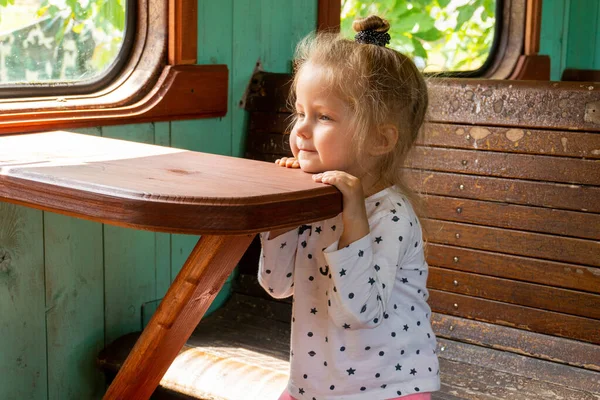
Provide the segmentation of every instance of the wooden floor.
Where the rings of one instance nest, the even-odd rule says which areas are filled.
[[[289,345],[289,320],[291,304],[259,298],[245,294],[235,293],[225,306],[202,322],[180,355],[187,354],[188,361],[176,361],[161,383],[163,390],[156,392],[153,399],[201,399],[205,400],[238,399],[211,393],[213,386],[215,392],[224,386],[232,387],[238,384],[241,394],[259,380],[271,393],[278,393],[287,376]],[[456,341],[439,339],[439,349],[442,386],[441,391],[434,393],[433,400],[600,400],[600,373],[592,371]],[[105,349],[99,358],[99,364],[110,374],[118,369],[137,336],[129,335]],[[202,376],[210,373],[211,377],[204,381]],[[270,375],[263,380],[256,378],[262,375]],[[194,383],[203,387],[193,388]]]

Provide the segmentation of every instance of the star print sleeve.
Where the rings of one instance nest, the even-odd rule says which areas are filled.
[[[294,229],[271,240],[268,239],[269,232],[260,234],[261,244],[261,254],[259,263],[258,280],[261,286],[274,298],[284,298],[293,295],[294,271],[295,260],[298,238],[298,230]]]
[[[388,302],[393,289],[399,264],[410,250],[410,244],[414,242],[414,230],[408,218],[391,214],[386,214],[371,224],[371,232],[343,249],[338,250],[338,242],[333,243],[324,252],[332,274],[331,283],[327,294],[330,307],[329,314],[335,324],[346,329],[355,329],[374,328],[387,316]]]

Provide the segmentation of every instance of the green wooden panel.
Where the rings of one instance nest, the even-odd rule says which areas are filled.
[[[566,64],[566,68],[590,69],[594,66],[596,48],[595,41],[598,27],[597,23],[600,4],[597,0],[577,0],[575,1],[570,1],[568,44]]]
[[[318,0],[306,0],[302,1],[292,1],[292,29],[289,47],[291,56],[289,57],[293,59],[294,50],[299,40],[315,29],[317,24],[318,4]]]
[[[597,13],[595,23],[593,23],[596,29],[596,33],[595,37],[594,46],[595,51],[594,64],[592,65],[592,69],[600,70],[600,7],[597,8]]]
[[[211,0],[199,0],[198,5],[198,64],[227,64],[229,69],[229,79],[231,83],[232,47],[232,17],[233,0],[225,0],[216,2]],[[221,118],[187,121],[172,121],[171,126],[171,143],[173,147],[225,155],[231,155],[231,111]],[[233,108],[231,84],[229,90],[229,109]]]
[[[104,324],[103,255],[102,224],[51,213],[44,213],[44,238],[45,260],[47,341],[48,345],[48,400],[61,400],[100,399],[105,391],[105,378],[95,364],[96,356],[104,346]]]
[[[262,61],[264,69],[271,72],[291,72],[291,62],[293,53],[292,32],[292,7],[281,7],[281,2],[277,0],[261,0],[261,27],[260,31],[261,37],[261,48],[260,57]]]
[[[153,232],[142,231],[105,225],[104,230],[104,236],[105,288],[105,340],[107,344],[122,335],[136,330],[140,330],[142,325],[142,305],[157,299],[156,270],[156,238]],[[102,128],[102,136],[138,142],[154,143],[154,124],[141,124],[134,125],[107,127]]]
[[[567,36],[569,27],[568,8],[566,2],[569,0],[551,0],[544,3],[542,9],[542,21],[540,39],[540,54],[546,55],[550,56],[551,64],[551,80],[557,81],[560,80],[565,65]]]
[[[41,211],[0,202],[0,400],[47,399],[47,382],[46,335],[43,239],[43,215]]]
[[[261,30],[261,16],[262,2],[254,0],[235,0],[233,11],[233,58],[231,87],[233,91],[232,95],[237,104],[241,100],[248,83],[257,64],[260,60],[263,36]],[[247,113],[237,106],[232,106],[230,111],[232,118],[232,155],[238,157],[243,156],[245,147],[245,131],[247,124]],[[276,9],[284,8],[280,6]]]

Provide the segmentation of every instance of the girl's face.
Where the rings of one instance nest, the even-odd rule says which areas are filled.
[[[315,173],[333,170],[339,170],[357,176],[358,172],[358,164],[352,152],[351,143],[352,132],[350,124],[351,118],[351,111],[347,104],[328,89],[322,68],[308,63],[303,67],[297,80],[295,105],[297,117],[290,136],[290,144],[293,154],[298,160],[301,168],[304,172]]]

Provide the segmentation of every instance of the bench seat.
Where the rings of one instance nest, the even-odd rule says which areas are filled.
[[[232,295],[223,307],[201,322],[164,377],[152,399],[252,400],[277,400],[287,383],[291,305],[290,301],[276,301],[263,294],[253,275],[245,274],[239,277]],[[433,400],[493,400],[516,399],[539,400],[597,400],[600,396],[600,372],[466,342],[440,337],[438,346],[442,376],[442,390],[433,394]],[[133,333],[120,338],[103,350],[97,362],[110,379],[122,364],[140,333]],[[441,316],[435,314],[433,327],[440,327]],[[495,329],[495,325],[487,324],[481,328]]]

